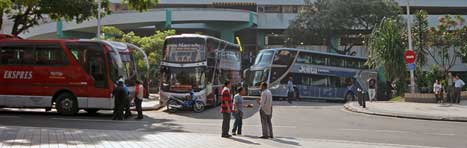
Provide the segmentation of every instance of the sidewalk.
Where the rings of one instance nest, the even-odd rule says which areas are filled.
[[[338,147],[355,148],[375,147],[380,148],[421,148],[418,146],[399,145],[389,144],[372,143],[345,141],[314,139],[306,139],[279,137],[274,139],[259,139],[252,136],[238,136],[228,139],[219,137],[220,135],[192,133],[160,132],[148,132],[126,131],[104,130],[63,129],[55,128],[18,127],[18,126],[0,126],[0,147],[17,148],[43,148],[61,148],[65,147],[72,148],[90,147],[97,148],[179,148],[270,148],[278,148],[301,147],[308,148],[312,147],[325,148],[334,148]]]
[[[350,102],[345,104],[344,106],[347,110],[355,112],[373,115],[389,116],[394,117],[406,118],[419,119],[433,120],[452,121],[458,121],[467,122],[467,101],[464,101],[459,104],[445,104],[423,103],[399,102],[390,102],[383,101],[379,102],[366,102],[366,108],[363,108],[358,105],[358,102]]]
[[[160,109],[162,106],[160,104],[159,99],[159,95],[157,94],[150,94],[149,98],[143,100],[142,105],[142,107],[143,111],[147,111],[156,110]],[[137,109],[134,107],[135,106],[131,107],[131,110],[135,111]]]

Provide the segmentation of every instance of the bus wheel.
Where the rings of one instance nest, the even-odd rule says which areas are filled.
[[[100,109],[83,109],[89,114],[96,114],[99,110]]]
[[[345,102],[354,101],[355,101],[354,95],[351,93],[347,93],[345,97]]]
[[[78,111],[78,104],[76,100],[75,96],[69,93],[61,93],[57,98],[56,104],[56,108],[59,113],[63,115],[73,115],[77,113]]]

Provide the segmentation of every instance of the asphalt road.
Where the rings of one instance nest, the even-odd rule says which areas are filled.
[[[374,116],[359,114],[344,110],[342,103],[308,102],[295,102],[291,105],[285,102],[274,102],[273,119],[274,133],[276,137],[293,138],[306,138],[336,140],[392,144],[425,146],[442,147],[452,147],[467,148],[467,122],[454,122],[419,120]],[[0,110],[0,125],[19,126],[46,127],[90,129],[111,130],[132,130],[156,132],[180,132],[203,133],[215,133],[220,135],[221,123],[221,115],[218,108],[211,108],[202,113],[194,113],[190,111],[183,111],[173,114],[169,114],[162,109],[158,111],[151,111],[145,112],[145,119],[140,121],[133,120],[117,121],[110,120],[112,114],[108,111],[99,112],[97,115],[89,115],[85,113],[81,113],[75,116],[61,116],[54,112],[47,113],[42,110],[30,110],[4,109]],[[246,136],[260,136],[259,115],[256,107],[246,109],[243,134]]]

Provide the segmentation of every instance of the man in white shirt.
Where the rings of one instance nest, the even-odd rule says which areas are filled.
[[[463,80],[460,79],[458,75],[456,75],[455,78],[455,83],[454,81],[455,86],[454,103],[460,103],[461,95],[462,88],[465,84]]]
[[[261,85],[261,97],[257,101],[259,104],[259,109],[261,121],[262,129],[262,135],[260,138],[266,139],[271,138],[273,138],[273,132],[271,118],[272,120],[272,94],[268,88],[267,90],[267,83],[264,83],[264,81]]]
[[[139,120],[143,119],[142,108],[142,103],[144,95],[144,86],[143,86],[141,81],[139,80],[137,80],[135,88],[134,101],[138,115],[138,116],[134,119]]]

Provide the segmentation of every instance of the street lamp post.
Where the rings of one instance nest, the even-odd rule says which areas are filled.
[[[97,26],[96,39],[99,40],[100,40],[101,28],[101,0],[97,0],[98,5],[98,9],[97,14],[98,12],[97,17]]]
[[[407,0],[407,7],[406,5],[407,13],[407,20],[408,36],[408,40],[409,50],[413,50],[412,39],[411,27],[410,22],[411,24],[410,13],[410,6],[409,8],[410,3],[408,2],[411,0]],[[410,82],[411,88],[410,86],[411,93],[415,93],[415,84],[414,71],[412,68],[410,71]]]

